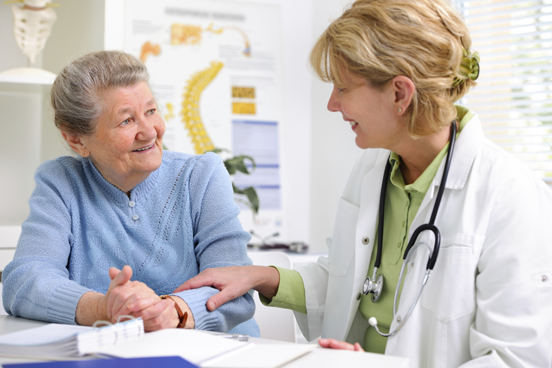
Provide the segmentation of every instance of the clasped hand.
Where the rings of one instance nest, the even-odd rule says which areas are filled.
[[[132,274],[132,268],[126,264],[121,271],[113,267],[109,269],[109,275],[112,280],[108,289],[101,302],[101,308],[105,310],[105,314],[112,323],[116,322],[118,317],[125,315],[130,315],[134,317],[143,317],[145,331],[153,331],[168,328],[173,328],[177,326],[179,322],[178,315],[175,308],[175,302],[169,298],[163,300],[150,288],[144,283],[137,281],[130,281]],[[182,300],[180,305],[183,311],[187,311],[189,316],[187,326],[187,328],[193,328],[193,316],[186,303]]]

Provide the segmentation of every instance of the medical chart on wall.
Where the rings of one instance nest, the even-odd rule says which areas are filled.
[[[277,222],[281,212],[279,128],[283,114],[281,76],[280,8],[278,4],[260,4],[241,1],[219,0],[192,1],[188,0],[126,0],[125,12],[124,50],[137,56],[144,62],[150,73],[152,89],[158,99],[160,110],[166,122],[165,147],[170,150],[198,154],[214,148],[228,149],[234,155],[247,154],[256,160],[257,168],[253,175],[236,175],[233,182],[239,187],[255,186],[259,195],[262,212],[269,214],[269,222]],[[253,221],[250,211],[241,221]]]

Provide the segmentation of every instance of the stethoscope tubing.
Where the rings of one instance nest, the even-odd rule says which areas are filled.
[[[429,223],[421,225],[413,232],[406,249],[403,258],[403,262],[395,291],[393,306],[393,319],[396,320],[398,294],[404,275],[406,267],[412,255],[418,246],[425,244],[428,248],[429,256],[425,274],[414,301],[409,308],[407,314],[401,320],[393,332],[385,333],[380,332],[377,326],[377,320],[373,317],[369,319],[369,324],[374,327],[380,336],[390,337],[396,334],[406,322],[412,313],[417,303],[435,265],[439,253],[440,247],[441,235],[439,229],[435,226],[435,222],[446,184],[455,146],[457,129],[456,124],[456,119],[451,123],[450,132],[449,146],[446,158],[445,165],[435,203],[432,212]],[[387,186],[390,177],[391,165],[388,159],[383,177],[382,188],[380,194],[379,211],[377,252],[374,267],[374,279],[376,279],[377,270],[380,266],[383,246],[383,228],[385,201]],[[417,237],[424,231],[432,231],[435,239],[432,251],[427,243],[416,243]],[[377,298],[372,298],[373,302],[377,301]]]

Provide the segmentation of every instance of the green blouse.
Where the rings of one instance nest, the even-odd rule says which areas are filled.
[[[360,312],[364,318],[377,317],[379,330],[387,333],[392,320],[393,301],[402,262],[402,256],[409,240],[408,236],[412,222],[435,175],[448,149],[448,142],[429,166],[413,184],[405,185],[400,168],[400,156],[392,152],[388,161],[392,164],[392,169],[386,195],[384,221],[384,240],[382,256],[379,274],[383,275],[385,281],[383,289],[379,299],[376,303],[372,303],[369,295],[362,297],[359,307]],[[265,305],[290,309],[303,313],[307,313],[306,307],[304,286],[301,276],[297,271],[277,268],[280,274],[280,282],[278,291],[271,301],[260,295],[261,300]],[[380,336],[374,328],[367,328],[364,339],[363,347],[366,351],[384,354],[387,338]],[[474,114],[466,108],[457,105],[459,125],[458,135]],[[367,276],[372,276],[377,249],[377,233]]]

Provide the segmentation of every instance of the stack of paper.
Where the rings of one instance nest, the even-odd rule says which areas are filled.
[[[94,352],[101,348],[118,344],[123,344],[127,341],[138,338],[144,334],[143,319],[139,318],[99,328],[72,325],[52,324],[0,336],[0,354],[14,356],[55,357],[75,357]]]

